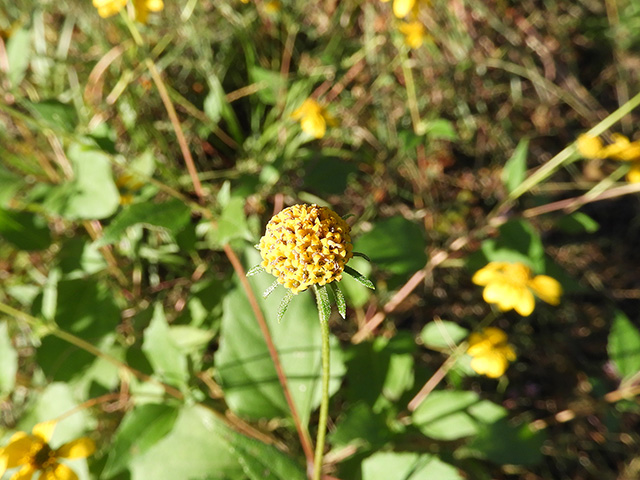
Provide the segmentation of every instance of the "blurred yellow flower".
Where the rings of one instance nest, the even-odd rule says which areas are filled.
[[[305,100],[301,106],[291,114],[291,118],[295,120],[300,120],[302,130],[315,138],[322,138],[325,134],[327,125],[333,126],[336,122],[331,115],[329,115],[325,108],[320,105],[316,100],[310,98]]]
[[[631,162],[630,170],[627,174],[627,180],[631,183],[640,183],[640,141],[635,141],[631,142],[626,136],[617,133],[612,135],[613,143],[604,147],[600,138],[584,134],[579,136],[577,140],[577,146],[578,150],[585,158],[590,159],[600,158],[603,159],[609,158],[614,160]]]
[[[585,158],[590,159],[603,158],[602,155],[603,143],[599,137],[586,134],[581,134],[578,138],[576,142],[579,153]]]
[[[130,174],[122,174],[117,177],[116,182],[115,182],[120,194],[120,204],[124,206],[133,203],[135,193],[141,189],[144,185],[141,181]]]
[[[6,470],[18,467],[23,467],[12,476],[10,480],[30,480],[35,473],[40,471],[39,480],[78,480],[77,475],[67,466],[58,462],[58,459],[63,458],[71,459],[84,458],[92,454],[95,450],[94,442],[90,438],[83,437],[65,444],[55,450],[48,445],[57,421],[49,421],[35,425],[30,435],[24,432],[17,432],[11,437],[8,445],[0,450],[0,477],[2,477]]]
[[[396,17],[401,19],[407,16],[412,11],[416,16],[419,9],[420,4],[430,4],[430,0],[393,0],[393,12]],[[381,0],[384,2],[388,2],[390,0]]]
[[[470,364],[471,368],[478,374],[485,375],[491,378],[497,378],[503,375],[509,364],[517,358],[514,349],[507,342],[507,336],[505,332],[500,329],[493,327],[489,327],[478,333],[472,333],[469,338],[469,346],[466,353],[472,357]]]
[[[421,21],[416,20],[409,22],[401,22],[399,26],[399,30],[405,37],[405,44],[411,48],[419,48],[423,44],[426,39],[430,38],[430,37]]]
[[[280,1],[276,0],[270,0],[266,2],[265,1],[264,7],[265,11],[269,14],[274,14],[280,11],[281,9],[281,5]]]
[[[98,13],[102,18],[106,18],[116,14],[127,4],[127,0],[93,0],[93,6],[97,9]]]
[[[268,272],[277,277],[277,281],[296,294],[313,285],[321,286],[341,279],[345,264],[353,256],[349,225],[336,213],[328,208],[315,205],[294,205],[283,210],[272,218],[267,225],[265,233],[258,244],[263,261],[261,265]]]
[[[136,14],[136,21],[147,24],[147,21],[149,12],[159,12],[163,10],[164,6],[163,0],[133,0],[134,5]]]
[[[562,294],[562,287],[558,281],[546,275],[539,275],[532,277],[531,269],[522,263],[490,262],[487,266],[476,272],[472,278],[473,283],[484,287],[483,298],[487,303],[496,304],[501,311],[507,311],[513,309],[523,316],[528,316],[533,312],[535,305],[534,293],[539,298],[549,304],[558,305]]]

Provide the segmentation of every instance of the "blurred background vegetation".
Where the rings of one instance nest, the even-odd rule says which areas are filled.
[[[610,143],[617,132],[635,140],[638,122],[640,2],[636,0],[527,1],[274,1],[194,0],[158,2],[132,1],[107,19],[88,1],[2,1],[0,13],[0,449],[16,431],[29,431],[38,422],[60,418],[51,446],[88,434],[98,447],[90,458],[69,463],[81,479],[307,479],[304,436],[314,437],[319,401],[319,328],[313,298],[306,292],[295,297],[282,323],[275,318],[282,291],[263,301],[259,296],[273,280],[262,274],[249,279],[279,355],[298,416],[293,415],[250,301],[243,270],[261,261],[254,248],[272,214],[294,203],[318,203],[349,217],[355,249],[372,259],[349,262],[377,285],[374,293],[346,277],[347,319],[332,318],[332,396],[325,467],[326,479],[636,479],[640,474],[637,373],[640,369],[638,185],[624,180],[631,163],[579,155],[573,142],[586,130]],[[564,293],[559,307],[538,302],[531,317],[500,311],[483,301],[482,289],[470,281],[474,272],[495,260],[518,261],[561,282]],[[466,335],[490,323],[506,332],[518,357],[498,381],[475,374],[464,351]],[[318,103],[312,130],[307,129],[298,109],[309,98]],[[393,14],[406,3],[416,3],[402,19]],[[431,378],[430,395],[411,403]]]

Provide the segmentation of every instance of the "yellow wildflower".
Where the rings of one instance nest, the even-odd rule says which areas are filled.
[[[93,6],[97,9],[98,13],[102,18],[106,18],[116,14],[127,4],[127,0],[93,0]]]
[[[280,1],[276,0],[270,0],[266,2],[265,1],[264,8],[266,12],[267,13],[271,15],[277,13],[281,10],[281,5]]]
[[[163,10],[164,6],[163,0],[133,0],[134,5],[136,14],[136,21],[146,24],[149,12],[159,12]]]
[[[49,442],[57,422],[52,420],[35,425],[30,435],[24,432],[17,432],[11,437],[8,445],[0,450],[0,477],[2,477],[6,470],[20,466],[22,468],[12,476],[10,480],[30,480],[35,473],[40,471],[39,480],[78,480],[77,475],[67,466],[57,461],[61,458],[73,459],[84,458],[92,454],[95,450],[94,442],[90,438],[83,437],[65,444],[56,449],[49,447]]]
[[[631,183],[640,183],[640,141],[631,141],[624,135],[616,133],[612,135],[614,142],[604,147],[600,138],[591,136],[584,134],[579,136],[577,140],[577,146],[578,150],[585,158],[590,159],[601,158],[603,159],[608,158],[620,161],[626,161],[631,162],[630,170],[627,174],[627,180]]]
[[[393,6],[392,8],[395,16],[400,19],[405,17],[411,12],[417,16],[420,4],[430,4],[430,0],[393,0]],[[390,0],[381,0],[384,2],[388,2]]]
[[[586,134],[581,134],[578,138],[576,142],[577,148],[582,156],[588,159],[592,159],[603,158],[602,154],[603,144],[599,137]]]
[[[471,368],[478,374],[485,375],[491,378],[497,378],[503,375],[510,363],[516,359],[516,355],[513,349],[507,342],[507,336],[505,332],[500,329],[493,327],[489,327],[478,333],[472,333],[469,338],[469,346],[467,350],[467,354],[473,357],[470,363]]]
[[[300,120],[302,130],[312,136],[318,139],[323,137],[325,134],[327,125],[331,126],[335,124],[335,121],[331,115],[329,115],[325,108],[320,105],[316,100],[310,98],[305,100],[301,106],[291,114],[291,118],[295,120]]]
[[[542,300],[553,305],[559,305],[562,288],[558,281],[547,275],[539,275],[532,277],[531,269],[522,263],[490,262],[487,266],[476,272],[472,279],[473,283],[484,287],[483,297],[486,302],[497,305],[502,312],[514,309],[522,316],[528,316],[533,312],[535,304],[534,293]]]
[[[408,22],[401,22],[399,26],[399,30],[405,37],[405,44],[411,48],[415,49],[420,47],[429,36],[423,24],[419,20]]]
[[[260,239],[259,248],[263,261],[261,265],[268,272],[277,277],[277,281],[296,294],[313,285],[321,286],[331,282],[340,280],[346,263],[353,256],[349,225],[336,213],[328,208],[315,205],[294,205],[283,210],[272,218],[267,225],[265,235]]]

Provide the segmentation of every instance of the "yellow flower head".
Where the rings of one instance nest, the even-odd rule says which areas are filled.
[[[598,137],[585,134],[581,134],[578,138],[576,143],[579,152],[584,158],[590,159],[603,158],[602,152],[603,146],[602,140]]]
[[[503,375],[509,364],[516,359],[516,355],[513,349],[507,342],[507,336],[504,331],[494,327],[489,327],[478,333],[472,333],[469,338],[469,346],[467,350],[467,354],[473,357],[470,363],[471,368],[478,374],[485,375],[491,378],[497,378]]]
[[[120,195],[120,204],[124,206],[133,203],[134,198],[134,194],[144,186],[142,182],[130,174],[123,174],[118,176],[116,180],[116,185],[119,191]]]
[[[318,102],[310,98],[305,100],[301,106],[291,114],[291,118],[295,120],[300,120],[302,130],[316,138],[322,138],[325,134],[327,125],[334,125],[335,121],[331,115],[329,115],[325,108],[321,106]]]
[[[562,288],[558,281],[546,275],[539,275],[532,277],[531,269],[522,263],[490,262],[487,266],[476,272],[472,278],[473,283],[484,287],[483,298],[488,303],[496,304],[501,311],[506,311],[514,309],[522,316],[528,316],[533,312],[535,304],[533,293],[542,300],[553,305],[559,305]]]
[[[420,4],[430,4],[430,0],[393,0],[393,5],[392,9],[395,16],[400,19],[406,17],[409,13],[413,13],[414,16],[417,16]],[[390,0],[381,0],[384,2],[388,2]]]
[[[328,208],[315,205],[294,205],[283,210],[272,218],[267,225],[265,235],[260,239],[259,248],[263,261],[261,265],[268,272],[277,277],[277,281],[296,294],[313,285],[321,286],[341,279],[345,264],[353,256],[349,225],[336,213]]]
[[[0,477],[2,477],[6,470],[21,466],[22,468],[12,476],[10,480],[30,480],[37,471],[41,472],[39,480],[78,480],[77,475],[67,466],[57,461],[61,458],[73,459],[84,458],[92,454],[95,450],[94,442],[90,438],[83,437],[63,445],[56,449],[52,449],[48,443],[52,435],[57,422],[50,421],[38,424],[33,428],[32,433],[18,432],[11,437],[8,445],[0,450]]]
[[[405,22],[401,22],[399,26],[399,30],[405,37],[404,43],[411,48],[415,49],[420,47],[426,39],[430,38],[430,37],[421,21],[417,21]]]
[[[163,0],[133,0],[134,5],[136,14],[136,21],[146,24],[149,12],[159,12],[163,10],[164,6]]]
[[[603,148],[602,153],[604,157],[622,161],[640,161],[640,142],[638,141],[630,142],[626,136],[619,134],[612,134],[614,143]]]
[[[106,18],[116,14],[127,4],[127,0],[93,0],[93,6],[97,9],[98,13],[102,18]]]

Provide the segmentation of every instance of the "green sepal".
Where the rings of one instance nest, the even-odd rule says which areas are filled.
[[[375,290],[375,286],[371,281],[361,274],[354,269],[345,265],[344,272],[350,275],[357,281],[364,286],[373,290]]]
[[[287,290],[284,297],[283,297],[278,310],[277,315],[277,319],[278,323],[280,323],[285,314],[294,295],[292,291],[288,289]]]
[[[355,251],[351,254],[355,257],[361,257],[365,259],[366,260],[371,263],[371,261],[369,257],[365,254],[360,252],[355,252]]]
[[[265,291],[264,291],[262,296],[266,299],[274,290],[278,285],[278,283],[276,279]]]
[[[254,266],[246,273],[247,278],[248,277],[253,276],[253,275],[264,272],[266,271],[264,267],[261,266],[263,265],[258,264]]]
[[[330,317],[331,311],[331,305],[326,287],[327,286],[319,286],[321,287],[314,286],[314,289],[321,322],[328,322]]]
[[[336,301],[337,308],[339,313],[343,319],[346,319],[346,303],[344,295],[336,282],[329,283],[329,285],[332,290],[332,292]]]

